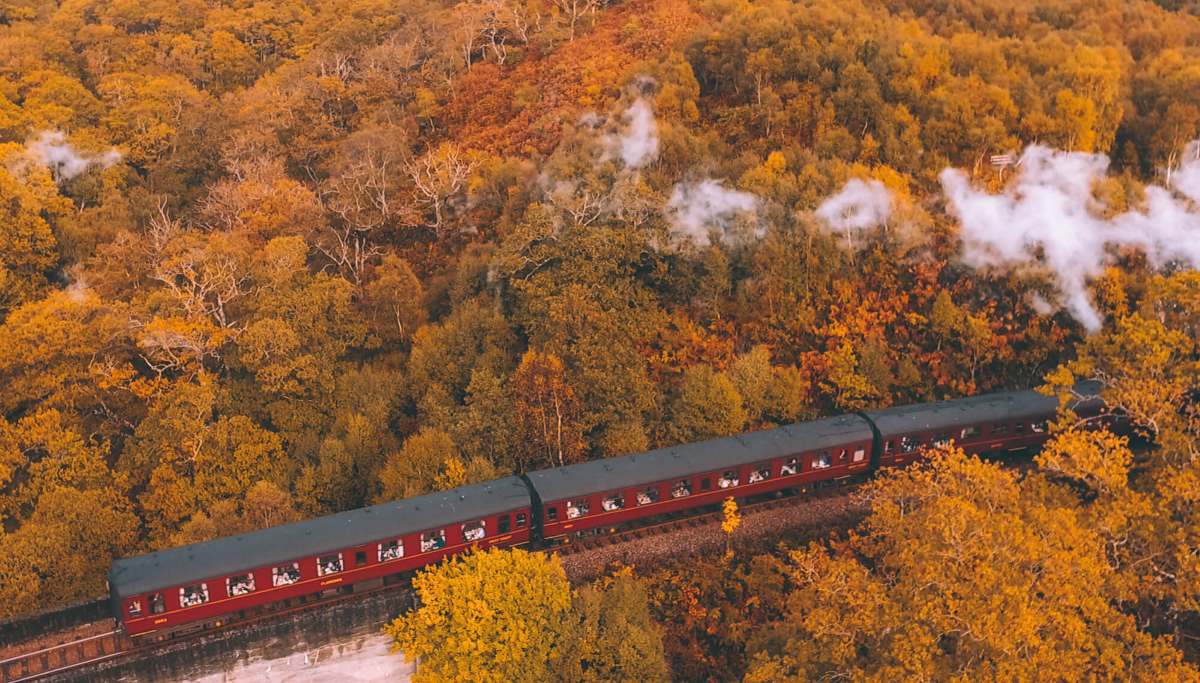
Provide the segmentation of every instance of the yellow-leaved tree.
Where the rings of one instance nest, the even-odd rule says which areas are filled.
[[[417,663],[414,682],[465,681],[508,683],[552,681],[559,668],[557,657],[569,627],[572,594],[563,569],[556,557],[516,550],[509,551],[491,550],[464,556],[421,572],[412,582],[419,599],[419,607],[393,621],[385,630],[395,641],[395,648]]]
[[[1115,570],[1105,557],[1105,537],[1058,486],[1038,474],[1022,480],[1017,473],[948,447],[921,467],[889,472],[866,489],[871,514],[846,543],[811,547],[790,554],[793,588],[784,617],[758,645],[745,679],[751,683],[838,679],[869,681],[910,680],[1081,680],[1085,674],[1095,680],[1186,681],[1200,675],[1165,638],[1147,633],[1123,608]]]
[[[415,683],[434,681],[604,683],[657,683],[669,680],[661,633],[650,612],[645,585],[627,567],[574,593],[556,556],[496,549],[473,553],[423,571],[414,581],[420,606],[384,628],[394,640],[395,648],[417,662]]]

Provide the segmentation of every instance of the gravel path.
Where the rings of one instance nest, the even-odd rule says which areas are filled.
[[[793,504],[775,508],[743,511],[741,527],[734,533],[734,547],[745,550],[772,547],[781,542],[801,543],[824,538],[835,532],[848,530],[864,518],[867,509],[847,492],[839,495],[797,501]],[[634,565],[643,568],[684,556],[720,554],[724,551],[726,540],[718,519],[700,526],[685,528],[560,556],[561,561],[570,579],[576,582],[592,579],[614,564]]]

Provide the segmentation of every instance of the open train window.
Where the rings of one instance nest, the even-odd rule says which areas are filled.
[[[511,518],[509,514],[499,516],[498,521],[497,532],[501,534],[508,533],[511,527]]]
[[[552,506],[546,508],[546,516],[548,521],[553,522],[557,521],[557,508]]]
[[[355,556],[355,566],[359,567],[363,566],[367,564],[367,553],[364,551],[356,551]]]
[[[185,608],[200,605],[208,602],[209,598],[208,588],[206,583],[201,583],[180,588],[180,606]]]
[[[964,440],[979,435],[980,429],[976,426],[969,426],[962,429],[960,433],[960,438]]]
[[[256,588],[253,574],[247,573],[228,577],[226,580],[227,594],[232,597],[239,596],[254,592]]]
[[[139,599],[134,599],[129,604],[127,612],[130,617],[139,617],[142,613],[142,601]]]
[[[1002,434],[1006,434],[1008,431],[1008,424],[996,424],[991,426],[991,434],[995,435]]]
[[[464,523],[461,528],[464,541],[469,543],[481,540],[486,536],[486,520],[478,520]]]
[[[527,520],[526,513],[517,513],[516,520],[516,524],[517,528],[523,528],[527,525]]]
[[[293,562],[273,568],[272,572],[273,578],[273,585],[277,587],[297,583],[300,579],[300,569],[298,563]]]
[[[676,482],[672,487],[671,494],[672,498],[679,498],[691,495],[692,489],[690,482],[685,479]]]
[[[150,596],[149,602],[150,606],[150,610],[152,614],[160,614],[166,611],[165,602],[162,593],[155,593]]]
[[[701,479],[701,486],[700,484],[701,491],[707,491],[712,489],[710,478],[706,477]]]
[[[1025,431],[1025,423],[1018,423],[1014,425],[1014,432],[1017,434],[1023,434]]]
[[[1037,433],[1045,433],[1048,428],[1048,422],[1044,420],[1042,421],[1038,421],[1031,424],[1031,428],[1032,432]]]
[[[905,454],[914,452],[919,447],[919,441],[913,437],[905,436],[900,439],[900,451]]]
[[[402,558],[404,554],[403,539],[396,539],[394,540],[378,544],[378,554],[379,562],[386,562]]]
[[[566,506],[567,519],[573,519],[588,514],[590,507],[587,499],[581,499],[583,500],[567,501]]]
[[[769,463],[754,465],[749,476],[749,483],[753,484],[770,478],[771,472]]]
[[[829,468],[831,465],[830,455],[828,451],[822,451],[813,458],[813,469],[822,469]]]
[[[799,462],[797,458],[790,458],[781,466],[781,470],[780,472],[781,476],[787,476],[796,474],[799,470]]]
[[[605,511],[613,511],[623,509],[625,505],[624,496],[618,492],[603,497],[601,501],[602,507]]]
[[[445,535],[444,530],[437,530],[431,532],[421,533],[421,552],[427,552],[441,549],[446,546]]]
[[[895,449],[895,445],[893,440],[887,440],[884,445],[884,453],[892,453]]]
[[[935,447],[942,447],[947,446],[950,442],[951,438],[949,434],[939,434],[933,437],[931,444]]]
[[[657,488],[649,487],[638,492],[636,496],[637,504],[640,505],[646,505],[654,503],[659,500],[659,494]]]
[[[721,477],[718,480],[718,484],[719,488],[729,488],[738,486],[740,483],[740,479],[737,472],[734,470],[730,470],[722,473]]]
[[[838,463],[845,463],[848,458],[848,449],[840,449],[838,453],[837,460]]]
[[[865,450],[860,448],[855,450],[853,457],[853,462],[857,463],[862,462],[865,458]]]
[[[318,572],[318,576],[325,576],[343,571],[343,559],[340,553],[318,557],[317,564]]]

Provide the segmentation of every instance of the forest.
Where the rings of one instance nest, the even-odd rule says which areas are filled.
[[[929,466],[872,483],[865,526],[827,543],[636,576],[629,570],[574,592],[543,559],[508,558],[508,570],[537,575],[571,627],[619,644],[622,622],[647,668],[627,680],[992,679],[1063,678],[1196,680],[1200,626],[1200,419],[1193,407],[1200,374],[1200,26],[1195,4],[1166,0],[0,0],[0,582],[0,618],[102,595],[111,559],[522,472],[850,411],[1040,385],[1061,393],[1077,378],[1101,379],[1107,403],[1131,416],[1156,447],[1135,453],[1121,437],[1081,431],[1069,414],[1027,477],[948,451]],[[559,650],[529,657],[598,658],[566,635]]]

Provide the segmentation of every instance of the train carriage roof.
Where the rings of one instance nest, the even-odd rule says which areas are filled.
[[[972,425],[995,423],[1053,415],[1058,407],[1058,399],[1030,390],[987,394],[971,397],[938,402],[894,407],[865,413],[875,424],[883,437],[941,430],[953,430]],[[1090,398],[1099,392],[1098,383],[1086,382],[1076,386],[1075,392],[1085,398],[1073,407],[1080,412],[1097,407],[1100,401]]]
[[[506,478],[403,500],[390,502],[318,518],[114,561],[109,580],[113,594],[125,597],[225,576],[365,544],[384,539],[443,527],[529,506],[530,502],[527,486],[517,477]]]
[[[690,476],[854,442],[871,440],[872,432],[868,423],[858,415],[847,415],[694,443],[687,444],[626,456],[610,458],[528,473],[529,477],[544,503]]]

